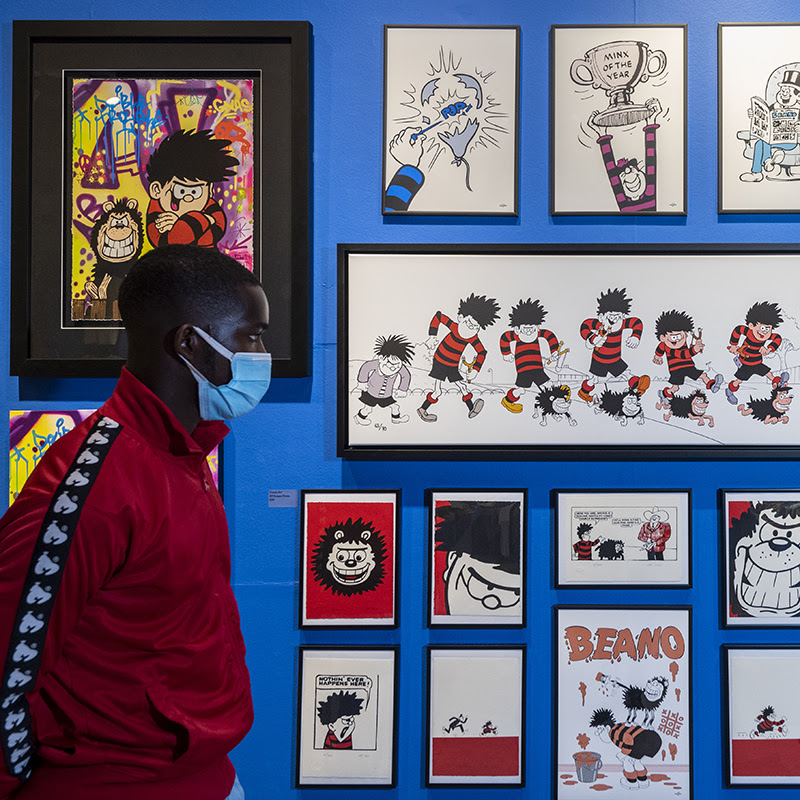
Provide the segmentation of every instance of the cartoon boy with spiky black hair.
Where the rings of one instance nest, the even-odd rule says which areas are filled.
[[[594,711],[588,725],[596,730],[597,736],[603,743],[611,743],[621,751],[616,755],[622,765],[623,773],[620,783],[623,787],[631,789],[643,788],[650,785],[647,775],[647,770],[642,763],[642,757],[656,757],[662,745],[662,738],[655,730],[644,728],[635,724],[617,723],[612,711],[601,708]]]
[[[593,525],[589,523],[579,523],[577,530],[578,541],[573,544],[573,551],[577,560],[592,560],[593,552],[593,548],[603,540],[601,536],[591,541],[591,533],[593,529]]]
[[[376,340],[374,351],[377,358],[364,362],[359,370],[357,377],[358,382],[366,385],[360,396],[362,407],[354,417],[357,424],[369,425],[369,416],[374,407],[384,408],[389,407],[393,424],[406,423],[410,416],[400,414],[400,406],[395,397],[404,397],[407,393],[410,385],[411,375],[408,365],[413,357],[414,348],[405,336],[397,334],[393,334],[387,337],[379,336]]]
[[[225,234],[226,220],[224,210],[211,195],[211,185],[234,176],[239,160],[229,152],[230,140],[215,138],[210,130],[179,130],[162,141],[152,155],[146,169],[149,184],[148,193],[151,199],[146,214],[147,236],[155,248],[171,244],[193,244],[210,248],[215,247]]]
[[[355,725],[355,717],[361,713],[364,702],[364,698],[359,698],[355,693],[344,690],[330,694],[326,700],[319,703],[317,713],[320,723],[328,728],[322,749],[331,750],[353,750],[352,735]]]
[[[427,394],[425,401],[416,411],[424,422],[436,422],[438,417],[428,411],[431,405],[437,402],[442,393],[442,386],[445,381],[455,383],[468,410],[468,417],[472,419],[478,415],[483,408],[484,402],[482,398],[473,401],[473,395],[458,367],[468,346],[475,352],[474,362],[467,364],[469,372],[479,372],[485,360],[487,352],[477,333],[493,324],[499,318],[499,306],[496,299],[473,294],[460,301],[457,321],[452,320],[440,311],[436,312],[431,321],[426,345],[431,351],[435,347],[432,369],[429,374],[435,381],[433,390]],[[439,344],[436,338],[440,324],[447,327],[450,331]]]
[[[775,388],[788,381],[789,375],[785,372],[778,376],[774,375],[768,366],[763,363],[763,358],[775,352],[782,342],[782,337],[773,331],[783,322],[782,312],[777,303],[757,302],[749,308],[746,317],[745,324],[737,326],[731,333],[728,349],[734,356],[738,369],[725,391],[730,404],[737,404],[736,392],[742,382],[755,375],[765,376]]]
[[[513,307],[509,315],[511,329],[503,333],[500,339],[500,349],[504,359],[509,362],[513,361],[517,372],[516,387],[509,390],[500,403],[511,413],[521,413],[523,406],[518,401],[520,396],[535,383],[539,388],[550,381],[550,377],[544,369],[540,341],[544,340],[549,348],[551,356],[559,351],[559,340],[553,332],[541,327],[547,312],[538,300],[521,300]]]
[[[435,551],[446,554],[446,566],[441,577],[445,585],[445,608],[448,615],[508,616],[517,614],[521,596],[521,524],[519,503],[507,501],[453,501],[436,507],[435,540]]]
[[[597,379],[605,379],[609,376],[617,378],[627,378],[629,387],[635,390],[639,396],[643,395],[650,383],[650,377],[633,375],[628,365],[621,357],[623,338],[627,347],[633,348],[637,347],[641,339],[643,328],[642,320],[634,316],[627,316],[631,308],[631,300],[626,294],[626,289],[614,288],[602,293],[597,300],[597,317],[584,320],[581,326],[580,335],[585,341],[586,347],[592,350],[590,374]],[[595,402],[592,393],[598,381],[583,380],[578,396],[589,404]]]
[[[655,336],[659,340],[652,362],[662,365],[666,354],[669,373],[670,385],[662,390],[663,397],[670,401],[686,379],[702,381],[713,394],[720,390],[724,379],[721,373],[712,378],[704,371],[695,366],[693,356],[703,352],[705,346],[702,340],[702,328],[697,335],[693,334],[694,322],[691,316],[684,312],[673,309],[662,313],[655,322]],[[694,340],[689,344],[689,334]]]

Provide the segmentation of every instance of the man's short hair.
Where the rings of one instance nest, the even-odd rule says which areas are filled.
[[[119,298],[119,309],[125,327],[129,332],[151,327],[153,318],[166,312],[177,324],[189,323],[212,322],[235,312],[241,302],[238,290],[243,285],[261,286],[258,279],[239,262],[215,249],[183,244],[175,244],[153,249],[139,259],[129,270],[120,287]]]

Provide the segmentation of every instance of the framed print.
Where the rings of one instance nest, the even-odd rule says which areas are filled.
[[[296,787],[395,787],[396,779],[397,680],[397,647],[366,647],[349,649],[341,647],[300,647],[300,671],[298,695],[298,732],[296,778]]]
[[[610,798],[629,798],[631,790],[647,789],[647,797],[692,797],[691,609],[687,606],[555,606],[556,698],[555,724],[556,758],[554,778],[556,800],[585,799],[595,790]]]
[[[400,490],[385,491],[305,490],[301,492],[302,563],[301,568],[301,607],[300,612],[301,628],[336,627],[352,627],[391,628],[397,626],[398,618],[397,580]]]
[[[792,410],[793,388],[800,377],[800,353],[792,343],[800,337],[798,301],[791,290],[800,272],[800,251],[795,246],[713,245],[358,245],[339,245],[338,453],[346,457],[413,458],[423,457],[539,458],[797,458],[800,435]],[[765,296],[752,291],[752,274],[769,271],[774,292]]]
[[[734,491],[721,490],[722,547],[723,625],[727,627],[800,627],[800,508],[800,491],[771,491],[738,489]]]
[[[524,787],[525,685],[525,647],[520,646],[454,646],[428,646],[428,697],[426,786]]]
[[[526,607],[526,535],[527,491],[523,489],[511,490],[461,490],[429,489],[426,493],[429,521],[429,557],[428,625],[432,627],[524,627]]]
[[[13,410],[9,410],[9,506],[15,501],[28,478],[50,446],[92,414],[96,409],[56,410]],[[209,453],[207,460],[216,487],[222,493],[220,464],[222,445],[220,444]]]
[[[641,215],[686,214],[686,25],[553,25],[551,29],[551,215],[573,214]]]
[[[729,786],[761,786],[800,787],[800,761],[797,757],[800,741],[798,722],[800,718],[800,698],[796,690],[797,676],[800,669],[800,647],[793,645],[722,645],[724,677],[723,713],[725,717],[727,780]]]
[[[718,25],[718,104],[718,140],[719,163],[718,213],[795,213],[797,208],[795,181],[800,180],[800,148],[797,141],[800,128],[800,62],[797,51],[800,40],[800,23],[726,23]]]
[[[385,215],[517,215],[518,176],[519,26],[384,26],[384,122],[382,210]]]
[[[19,375],[115,377],[126,359],[126,341],[117,303],[119,286],[132,262],[153,248],[179,242],[214,247],[240,261],[259,278],[270,301],[271,317],[264,344],[274,357],[274,374],[279,377],[307,375],[308,169],[308,22],[69,21],[14,21],[13,166],[11,374]]]
[[[617,492],[605,490],[553,491],[556,538],[556,588],[583,587],[614,587],[691,588],[691,490],[663,491],[641,489],[627,492]]]

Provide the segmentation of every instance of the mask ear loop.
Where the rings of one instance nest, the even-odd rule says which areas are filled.
[[[228,360],[231,361],[234,355],[234,353],[226,348],[209,334],[197,326],[192,326],[194,331],[214,349]]]

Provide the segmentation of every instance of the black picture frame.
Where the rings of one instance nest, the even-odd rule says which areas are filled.
[[[765,120],[777,99],[775,94],[788,70],[796,70],[800,63],[791,50],[800,29],[798,22],[720,22],[717,26],[717,65],[718,73],[717,113],[718,161],[717,214],[790,214],[795,212],[794,186],[800,167],[797,148],[783,148],[779,143],[788,144],[792,137],[797,141],[798,119],[791,120],[788,137],[775,131],[767,121],[766,127],[752,124],[754,112]],[[774,139],[768,142],[757,133],[773,133]],[[796,112],[797,108],[793,100],[788,105],[789,112]],[[748,54],[746,68],[740,56],[744,51]],[[773,155],[781,150],[785,153],[773,162]]]
[[[759,417],[743,414],[749,398],[769,398],[771,387],[763,375],[744,381],[733,405],[726,401],[728,385],[737,367],[727,346],[732,329],[741,326],[754,299],[746,290],[753,270],[771,269],[791,283],[800,269],[800,247],[795,244],[758,245],[748,244],[381,244],[339,244],[338,249],[338,370],[337,455],[355,459],[428,459],[659,460],[796,459],[800,450],[800,438],[789,424],[763,424]],[[593,377],[601,395],[606,384],[589,373],[593,356],[580,334],[583,319],[594,315],[601,294],[623,286],[632,300],[631,317],[640,316],[643,346],[636,350],[619,348],[640,376],[653,375],[655,383],[641,400],[641,416],[629,424],[610,410],[600,415],[578,397],[584,378]],[[512,415],[500,406],[505,390],[514,387],[514,365],[504,363],[498,341],[515,303],[534,294],[551,311],[545,322],[564,346],[565,368],[561,370],[556,359],[551,386],[567,385],[572,419],[544,426],[522,421],[535,409],[535,394],[524,395],[527,413]],[[698,363],[724,379],[707,393],[716,426],[707,417],[664,420],[665,410],[657,406],[660,385],[668,387],[668,360],[654,367],[655,323],[660,314],[689,304],[680,280],[696,270],[715,276],[719,290],[724,284],[726,301],[720,304],[717,290],[691,297],[690,319],[715,338]],[[434,346],[427,343],[430,319],[437,309],[455,318],[461,302],[471,294],[499,300],[494,326],[480,332],[487,351],[486,366],[469,389],[474,404],[481,403],[481,415],[460,406],[457,384],[440,381],[444,387],[438,407],[430,409],[447,421],[430,424],[417,409],[425,407],[435,383],[430,374]],[[367,407],[369,419],[356,421],[365,386],[358,378],[361,367],[374,358],[378,340],[399,334],[415,347],[408,396],[397,397],[400,424],[392,424],[388,407]],[[781,359],[789,346],[784,342],[784,350],[766,357],[782,384],[784,370],[792,382],[800,376],[800,365],[792,354],[785,368]],[[776,296],[785,317],[798,315],[793,293]],[[684,397],[702,384],[689,380],[677,393]],[[472,365],[458,362],[464,385]],[[611,383],[617,396],[626,392],[629,385]],[[653,280],[653,275],[671,273],[665,285]],[[448,330],[440,325],[438,335],[443,342]]]
[[[528,497],[527,489],[485,489],[465,488],[451,489],[427,488],[425,494],[428,522],[427,572],[428,628],[458,629],[465,628],[519,629],[526,627],[528,570],[527,557],[527,531]],[[453,615],[436,611],[436,591],[446,596],[447,588],[440,585],[437,579],[441,576],[442,563],[437,564],[436,519],[436,501],[457,501],[473,503],[494,503],[503,502],[519,508],[519,566],[518,581],[514,577],[514,573],[489,561],[489,554],[484,550],[475,558],[463,545],[447,552],[453,557],[453,562],[442,552],[441,559],[450,575],[459,570],[453,578],[454,590],[465,605],[474,606],[473,613],[467,613],[465,608]],[[467,541],[474,543],[481,533],[499,533],[505,511],[501,510],[497,517],[470,517],[466,527]],[[485,602],[489,597],[497,607],[508,604],[513,592],[518,596],[518,613],[512,616],[494,615],[484,610],[492,607]],[[494,557],[499,558],[502,551],[508,547],[508,542],[498,545]],[[483,564],[486,570],[483,575],[476,571],[476,562]],[[464,563],[460,568],[457,563],[463,559]],[[478,596],[485,592],[485,596],[478,601]]]
[[[73,327],[64,325],[64,250],[69,211],[63,151],[66,125],[62,123],[65,74],[83,70],[117,78],[131,71],[180,75],[210,71],[248,73],[257,85],[261,108],[272,110],[256,123],[256,175],[254,268],[271,302],[271,325],[263,340],[273,355],[273,376],[300,377],[308,374],[309,77],[310,23],[302,21],[53,21],[14,21],[13,26],[13,132],[11,256],[11,375],[69,377],[116,377],[125,361],[126,339],[119,324],[103,327]]]
[[[660,730],[666,721],[663,743],[665,749],[673,736],[678,742],[676,756],[689,762],[678,762],[677,776],[669,775],[670,762],[663,763],[656,753],[645,759],[641,753],[638,758],[646,770],[668,774],[677,791],[689,798],[694,797],[693,608],[688,605],[555,604],[552,608],[553,675],[554,695],[552,714],[552,797],[556,800],[573,796],[575,782],[589,784],[601,779],[599,774],[583,775],[575,751],[576,733],[587,734],[586,741],[577,740],[581,750],[600,751],[588,753],[601,759],[602,778],[610,798],[628,797],[633,786],[621,786],[620,766],[615,753],[624,754],[619,743],[599,738],[599,729],[589,726],[595,708],[610,710],[619,721],[618,729],[620,741],[626,726],[642,725],[641,702],[630,722],[626,720],[627,708],[623,703],[616,677],[627,678],[626,671],[633,670],[633,679],[643,684],[658,673],[664,690],[661,701],[653,707],[656,717],[652,729]],[[611,656],[621,639],[627,641],[615,659]],[[645,640],[643,651],[648,654],[640,660],[637,653],[643,636]],[[677,637],[671,629],[679,622],[684,623],[684,631],[676,627]],[[686,774],[689,786],[679,776]],[[603,675],[604,670],[615,675]]]
[[[335,630],[354,629],[368,630],[395,629],[399,626],[400,552],[400,531],[401,489],[348,490],[344,489],[302,489],[301,494],[300,557],[299,592],[299,629]],[[334,582],[326,584],[310,579],[311,564],[314,554],[325,538],[324,533],[310,545],[308,529],[308,509],[310,501],[322,507],[321,515],[328,526],[347,520],[356,523],[362,521],[369,522],[369,535],[365,541],[364,553],[377,534],[381,534],[383,547],[372,551],[375,562],[379,560],[381,549],[389,563],[389,568],[384,568],[383,590],[381,584],[367,591],[353,593],[353,600],[358,603],[370,596],[371,591],[389,594],[389,600],[382,603],[385,608],[391,607],[391,617],[368,617],[359,616],[322,617],[309,614],[309,593],[316,592],[317,604],[327,611],[341,607],[346,596],[338,589],[333,592]],[[383,525],[376,525],[374,517],[368,519],[359,505],[378,502],[380,497],[382,519],[391,516],[392,530],[389,544]],[[330,508],[340,501],[346,512],[334,515],[330,514]],[[388,507],[390,503],[394,506],[390,516]],[[368,578],[359,586],[367,586]]]
[[[781,679],[786,677],[773,667],[773,673],[766,677],[749,675],[745,677],[746,690],[763,693],[765,688],[769,693],[778,693],[782,687],[786,690],[780,699],[786,704],[786,700],[795,696],[794,685],[800,660],[800,645],[788,644],[727,644],[720,646],[721,670],[721,701],[722,729],[725,733],[723,761],[725,766],[725,785],[731,788],[750,788],[773,789],[800,787],[800,774],[791,776],[774,776],[772,781],[763,780],[769,773],[746,776],[745,780],[735,780],[733,774],[733,726],[731,710],[732,692],[732,675],[731,660],[737,653],[750,655],[755,659],[764,659],[794,652],[796,662],[791,682],[781,683]],[[746,737],[740,735],[737,740],[743,742],[745,749],[750,742],[761,750],[743,757],[763,761],[763,755],[771,755],[784,763],[798,763],[794,756],[787,758],[785,747],[781,753],[775,753],[775,740],[763,734],[777,734],[774,738],[782,738],[783,730],[776,730],[785,722],[789,731],[796,731],[796,717],[762,721],[764,706],[754,697],[750,709],[762,713],[748,717],[747,722],[754,726]],[[779,705],[772,710],[780,718],[786,710]],[[795,741],[789,750],[796,750],[796,733]],[[778,723],[773,727],[772,722]]]
[[[575,24],[551,25],[550,33],[550,216],[686,216],[688,195],[687,174],[688,135],[687,124],[687,24],[615,24]],[[609,138],[595,149],[595,136],[586,121],[589,111],[614,98],[608,109],[596,118],[608,113],[619,114],[619,109],[629,106],[634,114],[644,113],[644,99],[654,96],[665,101],[659,114],[662,124],[658,140],[645,137],[643,146],[638,131],[632,136],[634,124],[647,125],[647,118],[635,117],[631,123],[609,122],[604,131]],[[674,175],[681,175],[680,186],[671,186],[667,197],[659,202],[656,181],[636,200],[632,192],[626,195],[620,179],[625,173],[613,170],[613,162],[623,154],[626,160],[646,164],[646,171],[657,177],[655,151],[661,151],[659,166],[663,176],[665,149]],[[664,98],[663,78],[659,72],[660,86],[648,81],[649,64],[654,54],[647,46],[655,35],[659,48],[666,45],[660,40],[672,31],[680,37],[680,59],[666,59],[666,73],[677,72]],[[560,53],[561,38],[567,37],[579,40],[582,34],[596,33],[597,39],[586,38],[574,51]],[[663,124],[670,116],[683,126],[665,141]],[[624,44],[628,47],[619,51],[604,50],[613,31],[618,31],[616,44]],[[632,90],[622,79],[632,72],[637,76],[638,92],[632,97]],[[566,165],[578,171],[560,180],[556,171]],[[615,72],[604,73],[618,58],[622,66]],[[584,72],[569,80],[579,60]],[[603,192],[589,190],[593,183],[602,182]],[[566,101],[567,88],[575,96],[571,104]],[[593,176],[580,171],[587,169],[598,170]],[[560,196],[575,191],[566,201]],[[612,152],[614,133],[618,139]],[[596,41],[607,43],[590,47]],[[652,148],[652,161],[647,155]],[[645,159],[635,159],[640,153]]]
[[[345,789],[394,788],[397,784],[397,754],[399,695],[399,646],[357,645],[350,646],[328,645],[300,645],[298,649],[298,668],[296,729],[295,788],[312,789]],[[307,732],[306,723],[309,715],[313,715],[316,723],[318,704],[310,704],[305,696],[304,672],[305,658],[313,653],[322,658],[327,654],[333,662],[337,654],[367,660],[372,656],[391,656],[391,695],[388,701],[382,697],[380,684],[375,703],[380,704],[376,714],[383,713],[388,709],[392,716],[390,731],[380,727],[377,720],[375,732],[376,747],[388,734],[391,738],[387,752],[383,752],[380,757],[391,762],[382,779],[351,776],[349,780],[346,774],[331,776],[314,776],[304,772],[303,757],[311,754],[309,761],[313,761],[313,748],[308,747],[310,735],[313,745],[313,733]],[[339,658],[340,669],[332,671],[336,676],[346,675],[346,670],[342,669],[345,659]],[[359,761],[350,758],[348,767],[359,767]],[[363,689],[354,685],[354,692],[363,696]],[[356,750],[342,751],[340,755],[349,755]],[[374,683],[367,690],[372,693],[375,688]],[[309,773],[313,768],[314,764],[308,764]],[[332,767],[332,761],[323,766]],[[366,751],[359,754],[369,757]],[[369,701],[361,707],[368,708]],[[386,751],[385,741],[381,751]],[[343,774],[347,769],[339,769]]]
[[[468,645],[452,644],[439,644],[426,646],[426,733],[423,745],[425,752],[425,785],[428,789],[433,787],[511,789],[524,787],[526,772],[526,700],[527,678],[526,670],[527,646],[522,644],[472,644]],[[469,654],[519,653],[519,719],[512,722],[511,730],[518,733],[518,765],[517,780],[492,779],[491,775],[479,774],[454,776],[449,782],[444,776],[442,780],[433,779],[433,722],[434,704],[433,665],[436,653],[464,653],[463,660],[469,664]],[[467,666],[452,677],[464,682],[475,678],[475,672]],[[466,716],[472,721],[474,738],[475,726],[480,727],[484,721]],[[448,682],[448,689],[458,688],[457,681]],[[485,737],[489,743],[493,739],[494,732],[489,731]],[[503,735],[502,722],[498,727],[498,735]],[[447,712],[463,714],[463,704],[460,711]],[[503,684],[503,689],[512,689],[508,684]],[[508,723],[508,713],[503,717]]]
[[[739,527],[734,541],[731,530],[731,511],[734,504],[747,504],[749,510],[754,503],[800,503],[800,492],[792,489],[731,489],[719,488],[718,494],[720,549],[720,623],[723,628],[743,630],[754,629],[800,629],[800,596],[793,600],[796,582],[795,575],[800,563],[800,549],[792,537],[795,518],[785,513],[775,514],[776,528],[769,529],[752,516],[745,517],[747,509],[738,517],[744,524]],[[780,536],[780,545],[770,546],[768,537],[777,536],[786,528],[790,528],[788,536]],[[791,602],[784,613],[779,613],[780,603]],[[752,546],[757,546],[757,550],[751,555]],[[796,609],[793,614],[787,612],[792,608]]]
[[[635,488],[622,491],[603,489],[552,489],[551,494],[551,506],[554,520],[553,533],[553,545],[556,589],[599,588],[628,589],[690,589],[692,584],[692,489],[655,489]],[[627,559],[625,554],[633,547],[639,547],[636,532],[644,522],[644,517],[625,516],[623,508],[634,509],[637,515],[641,512],[642,506],[661,507],[661,523],[670,525],[669,535],[672,540],[664,549],[675,549],[675,567],[669,576],[670,570],[662,568],[669,560]],[[603,522],[603,533],[611,531],[622,540],[604,536],[605,541],[590,549],[593,558],[584,562],[576,560],[573,533],[560,512],[563,499],[564,511],[573,510],[573,522],[580,520],[592,525],[592,537],[600,533],[593,527]],[[584,497],[590,505],[590,498],[600,502],[605,497],[608,516],[577,513],[573,504]],[[570,566],[580,568],[581,564],[597,574],[593,579],[569,577]],[[639,576],[643,571],[651,575],[645,580],[633,580],[633,576]],[[624,577],[613,573],[625,573],[625,569],[614,568],[633,565]],[[667,574],[659,580],[661,571]]]

